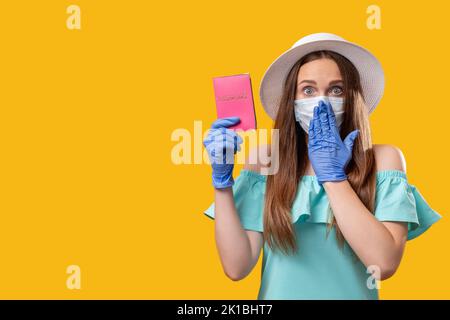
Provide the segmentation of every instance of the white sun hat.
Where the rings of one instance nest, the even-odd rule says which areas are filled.
[[[269,67],[263,76],[260,87],[260,98],[263,106],[267,114],[275,120],[285,80],[290,70],[299,59],[309,53],[320,50],[329,50],[340,54],[348,59],[355,67],[359,73],[364,99],[368,108],[369,115],[376,107],[383,95],[385,82],[383,69],[380,63],[374,55],[364,48],[356,44],[350,42],[332,33],[315,33],[306,36],[298,40],[292,47],[277,58]]]

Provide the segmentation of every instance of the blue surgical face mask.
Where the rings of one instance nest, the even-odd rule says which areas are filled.
[[[343,105],[344,99],[339,97],[318,96],[316,97],[299,99],[294,101],[294,110],[296,121],[298,121],[305,132],[308,134],[309,125],[314,113],[314,107],[319,105],[319,101],[323,100],[330,103],[336,119],[336,125],[339,130],[344,118],[344,109]]]

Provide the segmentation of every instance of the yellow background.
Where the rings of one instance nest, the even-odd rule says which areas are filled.
[[[315,32],[332,32],[368,48],[380,59],[386,74],[386,93],[371,119],[374,142],[394,144],[405,153],[409,181],[417,187],[432,207],[445,217],[422,236],[408,243],[403,262],[394,277],[382,283],[381,298],[450,298],[448,219],[448,140],[450,108],[448,102],[449,48],[447,44],[449,5],[447,1],[408,2],[404,1],[226,1],[57,1],[3,1],[0,13],[1,50],[0,69],[0,111],[0,298],[97,298],[178,299],[255,298],[259,287],[261,259],[250,276],[239,282],[230,281],[222,271],[214,240],[214,222],[202,214],[214,199],[208,164],[175,166],[169,157],[172,148],[171,133],[178,128],[193,130],[194,120],[204,120],[204,131],[215,118],[212,76],[249,72],[252,78],[259,128],[271,128],[271,120],[264,114],[259,98],[259,82],[270,63],[302,36]],[[381,6],[381,31],[366,28],[366,7],[372,4]],[[81,7],[81,30],[68,30],[66,7],[75,3]],[[66,268],[72,264],[81,266],[81,290],[68,290]]]

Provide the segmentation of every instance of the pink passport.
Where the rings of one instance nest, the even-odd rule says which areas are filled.
[[[243,130],[256,129],[256,120],[250,75],[246,73],[219,77],[214,77],[213,82],[216,102],[217,118],[223,118],[233,116],[239,117],[241,121],[237,124],[227,128],[232,129],[241,129]]]

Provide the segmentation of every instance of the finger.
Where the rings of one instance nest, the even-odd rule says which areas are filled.
[[[309,124],[308,131],[309,138],[313,137],[314,135],[314,122],[313,120],[315,119],[311,119]]]
[[[224,140],[221,145],[222,147],[222,152],[223,152],[222,156],[225,160],[225,164],[229,164],[234,162],[234,155],[236,152],[237,147],[234,141],[230,139],[231,140]]]
[[[241,137],[237,134],[228,134],[230,135],[226,135],[226,141],[234,146],[234,152],[239,151],[241,150],[240,145],[243,141]],[[232,131],[231,129],[230,131]]]
[[[348,134],[346,138],[344,139],[344,143],[347,148],[347,149],[351,151],[353,148],[354,142],[357,137],[359,133],[359,129],[356,129]]]
[[[314,135],[314,137],[321,138],[322,135],[320,122],[319,115],[319,107],[317,106],[315,107],[314,108],[314,113],[312,121],[313,121]]]
[[[240,122],[240,118],[238,117],[228,117],[224,118],[220,118],[213,122],[211,126],[212,129],[214,129],[222,127],[229,127],[234,125]]]
[[[231,135],[236,137],[238,143],[242,143],[243,141],[242,137],[235,131],[231,129],[227,129],[227,134]]]
[[[234,130],[223,127],[219,127],[221,128],[213,129],[210,134],[213,137],[219,135],[234,136],[238,137],[238,140],[242,140],[242,139],[239,134],[235,131]]]
[[[228,136],[235,136],[239,137],[236,139],[241,142],[240,143],[242,142],[242,138],[234,131],[233,130],[221,127],[221,128],[216,129],[212,129],[205,139],[204,141],[205,143],[209,143],[215,140],[217,136],[225,135]]]
[[[203,142],[204,142],[204,145],[210,144],[211,142],[215,141],[216,137],[221,135],[223,133],[218,129],[210,129],[210,130]]]
[[[335,128],[337,129],[336,119],[335,114],[331,106],[331,103],[329,103],[328,105],[327,103],[328,116],[328,120],[330,128],[331,129],[333,130]]]
[[[327,104],[321,100],[319,103],[319,109],[320,121],[322,133],[323,136],[328,136],[330,132],[330,128],[328,120],[328,117]]]
[[[236,148],[233,142],[223,141],[219,141],[221,142],[214,143],[207,146],[206,148],[209,154],[213,157],[214,161],[214,163],[224,163],[223,159],[226,154],[227,150],[232,150],[234,154]]]
[[[211,145],[215,145],[219,148],[225,148],[232,149],[236,151],[237,147],[241,141],[239,136],[230,134],[221,134],[216,136],[212,138],[211,137],[211,141],[215,143],[211,143]]]

